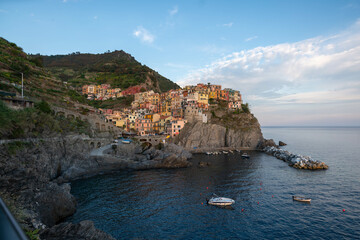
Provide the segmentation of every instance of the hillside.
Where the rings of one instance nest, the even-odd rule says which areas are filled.
[[[21,73],[23,73],[24,79],[24,96],[29,97],[35,100],[45,100],[52,103],[61,104],[69,100],[67,97],[68,90],[65,85],[50,74],[44,69],[42,67],[42,62],[39,58],[30,56],[23,52],[22,48],[18,47],[15,43],[12,43],[0,37],[0,90],[14,93],[21,94]]]
[[[178,85],[163,77],[159,74],[146,66],[139,63],[130,55],[122,51],[118,51],[101,54],[84,54],[76,53],[68,55],[45,56],[37,55],[28,55],[23,52],[22,48],[0,37],[0,90],[14,93],[21,94],[21,73],[24,73],[24,96],[37,100],[44,100],[52,104],[68,108],[76,108],[77,103],[94,107],[109,108],[113,108],[117,109],[129,106],[134,97],[130,96],[122,97],[115,100],[99,101],[89,101],[76,90],[84,84],[94,84],[109,83],[113,86],[125,89],[130,86],[141,85],[150,90],[151,89],[157,92],[162,92],[174,88],[179,88]]]
[[[164,92],[173,89],[179,88],[179,86],[148,67],[138,62],[129,54],[121,50],[121,51],[108,52],[101,54],[78,53],[80,52],[64,55],[42,56],[44,67],[48,69],[52,74],[73,87],[80,87],[86,84],[101,84],[106,83],[111,84],[111,87],[118,87],[122,89],[137,85],[142,85],[148,90],[153,90],[156,92]]]

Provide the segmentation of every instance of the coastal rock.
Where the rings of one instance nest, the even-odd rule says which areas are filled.
[[[36,140],[26,143],[26,147],[21,147],[10,153],[7,145],[0,145],[0,196],[10,204],[11,208],[18,210],[13,214],[23,227],[34,230],[36,228],[50,228],[75,212],[76,208],[76,202],[70,191],[70,185],[65,182],[76,179],[127,168],[138,169],[163,168],[175,168],[192,166],[189,160],[191,154],[179,146],[169,144],[161,151],[147,145],[145,150],[139,143],[127,144],[121,144],[105,153],[100,153],[90,156],[90,142],[100,141],[96,139],[87,138],[86,142],[82,135],[77,136],[67,136],[42,141]],[[58,227],[51,230],[52,235],[43,235],[43,239],[80,239],[94,239],[77,235],[78,227],[70,225],[66,228],[71,232],[70,237],[62,236],[62,232],[57,233]],[[112,141],[104,139],[102,144]]]
[[[196,121],[192,123],[187,123],[178,136],[174,139],[174,143],[184,147],[186,150],[201,149],[205,151],[227,147],[238,149],[244,148],[249,149],[256,149],[263,140],[263,137],[261,132],[260,125],[255,117],[251,114],[246,114],[237,122],[232,123],[228,126],[224,123],[219,121],[217,124],[207,123],[203,123],[199,121]]]
[[[208,162],[201,161],[198,163],[198,167],[202,168],[208,166],[212,165]]]
[[[278,147],[273,139],[263,139],[262,143],[261,141],[258,147],[260,149],[262,149],[266,147]]]
[[[323,162],[322,162],[315,160],[308,156],[304,156],[297,154],[293,154],[285,150],[272,146],[268,146],[263,149],[264,152],[277,158],[284,161],[289,163],[289,165],[295,168],[300,169],[315,170],[328,169],[328,166]]]
[[[173,153],[179,156],[180,157],[186,157],[184,158],[188,159],[192,158],[192,154],[184,149],[184,148],[178,145],[170,143],[165,146],[164,151],[167,152]]]
[[[44,191],[39,193],[35,195],[35,200],[38,204],[39,211],[41,220],[45,225],[52,226],[64,219],[64,218],[72,215],[76,210],[76,202],[75,197],[70,194],[70,184],[65,184],[59,185],[55,183],[50,183]]]
[[[104,232],[100,230],[96,229],[92,221],[83,221],[77,224],[65,222],[54,226],[48,229],[46,229],[40,232],[41,239],[56,240],[99,240],[115,240],[114,238]]]
[[[287,144],[285,142],[279,141],[279,146],[286,146]]]

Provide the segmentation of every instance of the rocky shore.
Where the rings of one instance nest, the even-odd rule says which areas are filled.
[[[262,136],[260,125],[255,117],[250,114],[244,114],[240,120],[236,121],[237,125],[233,126],[221,125],[221,123],[209,123],[195,122],[186,124],[180,133],[179,136],[174,139],[174,143],[175,143],[185,148],[186,150],[194,152],[204,152],[208,151],[236,149],[241,150],[256,150],[263,141],[263,134]],[[244,124],[244,122],[248,122],[248,124]]]
[[[160,150],[145,144],[136,143],[127,145],[119,145],[116,149],[112,148],[102,156],[90,156],[91,148],[88,142],[84,141],[82,136],[68,136],[54,140],[4,144],[0,144],[0,195],[23,228],[32,231],[40,228],[40,239],[113,239],[111,236],[95,228],[92,223],[87,221],[77,224],[62,222],[65,218],[72,215],[76,210],[76,201],[70,192],[71,188],[68,182],[78,178],[84,178],[95,175],[127,168],[135,169],[168,168],[188,167],[192,164],[186,160],[192,156],[182,148],[173,144],[164,147]]]
[[[268,146],[262,149],[262,151],[277,158],[286,162],[291,166],[295,168],[300,169],[315,170],[328,169],[328,166],[323,162],[322,162],[315,160],[308,156],[303,156],[298,154],[294,154],[285,150],[279,148],[275,146]]]

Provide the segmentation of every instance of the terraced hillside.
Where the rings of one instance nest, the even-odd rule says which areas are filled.
[[[179,88],[179,86],[148,67],[138,62],[129,54],[121,50],[122,51],[107,52],[102,54],[74,53],[67,55],[42,56],[44,66],[55,76],[74,87],[80,87],[86,84],[101,84],[106,83],[111,84],[112,87],[118,87],[122,89],[137,85],[141,85],[148,90],[153,90],[157,92],[164,92],[173,89]]]

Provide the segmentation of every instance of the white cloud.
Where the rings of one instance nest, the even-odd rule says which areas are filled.
[[[154,39],[155,41],[155,36],[152,34],[147,30],[141,26],[139,26],[135,31],[134,29],[133,35],[137,38],[139,38],[142,42],[149,43],[153,43]]]
[[[251,36],[253,37],[250,37],[244,40],[247,42],[255,39],[259,37],[256,36]]]
[[[286,43],[262,47],[258,47],[233,53],[212,63],[205,67],[192,72],[177,84],[183,85],[194,84],[198,82],[209,82],[221,84],[225,87],[231,87],[242,92],[245,101],[251,100],[251,104],[254,108],[255,113],[264,125],[277,125],[278,117],[271,118],[271,114],[265,110],[269,108],[273,109],[272,114],[276,114],[292,121],[297,124],[308,115],[309,104],[318,106],[311,108],[317,115],[319,124],[322,112],[324,122],[327,117],[332,116],[329,111],[337,111],[325,106],[340,106],[344,109],[348,109],[349,112],[339,111],[343,116],[344,121],[360,123],[360,20],[346,30],[333,36],[323,37],[322,36],[293,43]],[[287,117],[291,113],[294,118]],[[345,119],[351,116],[353,120]],[[357,106],[354,110],[350,106]],[[337,121],[342,118],[336,117]]]
[[[231,26],[232,28],[233,22],[230,22],[225,24],[224,24],[221,26],[228,27],[230,28]]]
[[[169,12],[170,16],[172,16],[178,13],[178,6],[174,6],[173,9],[172,8]]]

